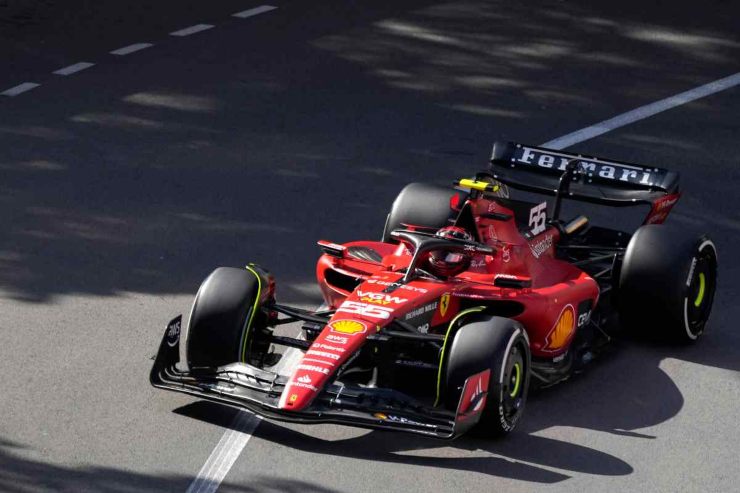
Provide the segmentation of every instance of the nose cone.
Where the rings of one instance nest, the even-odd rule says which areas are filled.
[[[338,311],[309,348],[294,371],[280,399],[279,406],[282,410],[299,411],[306,408],[320,392],[336,371],[352,354],[360,348],[370,333],[376,331],[370,322],[348,318],[343,313]]]

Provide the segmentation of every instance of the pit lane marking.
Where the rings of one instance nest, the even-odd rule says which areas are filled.
[[[58,75],[67,76],[81,71],[91,67],[96,64],[89,62],[80,62],[75,64],[59,69],[53,72],[54,74]]]
[[[187,36],[201,32],[215,27],[214,25],[208,24],[198,24],[191,26],[169,33],[170,36],[182,37]]]
[[[0,95],[10,97],[14,97],[25,92],[26,92],[31,90],[41,85],[39,83],[29,82],[25,82],[23,83],[8,89],[0,93]]]
[[[557,149],[562,149],[598,136],[624,126],[696,100],[731,88],[740,84],[740,72],[724,78],[719,79],[664,99],[645,105],[582,129],[544,143],[542,147]]]
[[[120,56],[124,56],[153,46],[155,45],[151,43],[136,43],[108,52],[111,54]]]

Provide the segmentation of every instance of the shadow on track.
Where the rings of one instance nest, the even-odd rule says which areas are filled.
[[[69,467],[22,457],[25,447],[0,438],[0,491],[7,493],[20,493],[44,491],[92,491],[106,493],[145,492],[185,491],[194,478],[184,475],[162,474],[154,473],[148,474],[107,467]],[[241,485],[225,482],[219,486],[219,491],[239,493],[285,492],[290,493],[332,493],[336,491],[308,481],[300,481],[273,477],[257,476],[247,485]]]
[[[511,7],[507,2],[449,2],[444,7],[413,13],[435,2],[405,2],[399,7],[374,7],[331,1],[317,3],[297,21],[288,14],[267,16],[247,32],[211,31],[245,50],[214,50],[214,42],[186,41],[188,46],[163,43],[130,59],[107,61],[73,79],[50,82],[24,98],[2,101],[0,184],[0,288],[15,300],[46,304],[63,295],[117,296],[128,291],[151,294],[193,293],[212,267],[255,261],[274,271],[281,301],[318,302],[313,273],[317,239],[344,240],[379,237],[387,207],[403,184],[416,180],[450,181],[485,165],[491,141],[502,137],[537,143],[737,70],[738,46],[723,39],[736,35],[735,25],[722,29],[715,16],[731,24],[737,15],[719,15],[722,9],[674,6],[670,27],[661,8],[647,13],[643,2],[621,2],[608,17],[594,18],[591,2],[549,2]],[[447,445],[453,450],[490,452],[489,457],[419,457],[401,452],[425,450],[441,442],[375,431],[360,438],[331,442],[312,437],[310,429],[263,424],[256,436],[285,446],[366,460],[460,469],[542,483],[564,481],[568,471],[608,476],[630,474],[634,467],[605,450],[541,436],[551,426],[566,426],[615,434],[624,440],[649,440],[649,432],[638,431],[675,417],[684,404],[680,390],[659,367],[667,357],[740,371],[740,341],[734,329],[740,310],[735,302],[740,272],[724,252],[737,252],[740,221],[727,212],[740,210],[731,172],[734,156],[710,176],[693,165],[706,159],[702,144],[682,144],[685,157],[669,163],[693,183],[709,183],[691,195],[686,220],[716,231],[722,271],[711,331],[699,345],[674,351],[638,345],[596,365],[584,376],[533,397],[519,433],[500,443],[467,437]],[[0,471],[10,490],[23,482],[43,488],[48,480],[105,491],[151,480],[155,490],[183,489],[191,478],[161,478],[102,468],[63,468],[2,452]],[[592,152],[630,161],[663,163],[663,149],[676,147],[665,136],[640,134],[617,152],[605,152],[602,139]],[[692,104],[688,120],[704,115],[703,128],[716,129],[724,117],[719,108]],[[717,150],[736,148],[736,122],[733,114],[725,140],[715,142]],[[718,188],[725,193],[722,203],[710,208]],[[158,337],[165,319],[151,324]],[[211,411],[197,415],[208,422]],[[139,353],[141,366],[151,364]]]
[[[165,41],[131,59],[108,60],[74,79],[57,80],[34,91],[32,99],[3,100],[0,109],[0,173],[0,219],[6,228],[0,239],[0,287],[17,300],[44,302],[63,294],[115,295],[128,291],[157,294],[192,292],[213,266],[255,261],[274,269],[289,298],[302,298],[302,287],[313,282],[314,241],[325,235],[337,240],[378,236],[388,206],[399,189],[409,181],[424,179],[446,183],[485,164],[491,141],[508,137],[538,143],[615,113],[613,102],[628,99],[636,104],[706,79],[707,72],[726,72],[737,61],[738,46],[728,40],[723,16],[676,7],[670,27],[659,9],[645,11],[642,2],[628,2],[604,19],[595,15],[589,2],[547,2],[520,6],[473,0],[443,4],[419,0],[395,6],[324,2],[297,19],[289,6],[264,18],[248,32],[227,27],[212,32],[245,46],[267,46],[271,49],[214,52],[213,43],[188,43],[189,55],[183,58],[180,42]],[[688,57],[675,78],[661,62],[672,55]],[[608,78],[609,84],[582,85]],[[675,32],[692,33],[676,41]]]
[[[661,360],[669,356],[670,350],[637,343],[625,344],[617,353],[606,355],[592,364],[585,373],[557,386],[532,393],[524,420],[514,434],[501,440],[482,439],[473,434],[448,442],[410,435],[380,431],[372,431],[359,437],[332,441],[314,437],[310,426],[287,425],[265,421],[257,429],[255,436],[278,445],[310,452],[365,460],[472,471],[495,476],[539,483],[553,483],[569,479],[569,472],[609,476],[627,475],[633,473],[633,466],[619,458],[589,446],[542,436],[541,432],[553,426],[583,428],[616,435],[619,440],[646,440],[655,439],[648,432],[634,431],[660,424],[676,415],[682,408],[684,400],[679,390],[668,376],[658,366]],[[175,413],[229,428],[236,410],[201,401],[176,409]],[[471,452],[467,457],[455,457],[460,451]],[[440,452],[424,450],[441,448]],[[480,452],[491,454],[481,458]]]

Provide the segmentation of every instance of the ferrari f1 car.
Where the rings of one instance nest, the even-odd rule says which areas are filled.
[[[511,143],[496,143],[489,168],[448,188],[412,182],[401,191],[388,214],[382,241],[318,242],[323,252],[317,263],[317,278],[325,303],[317,312],[276,303],[274,277],[256,265],[217,268],[199,288],[185,326],[180,315],[168,324],[150,375],[154,386],[240,407],[267,418],[302,423],[333,423],[413,432],[441,438],[453,438],[475,427],[496,436],[513,431],[522,415],[530,386],[548,386],[563,380],[590,360],[620,329],[692,342],[702,334],[711,310],[717,277],[717,256],[714,244],[706,236],[694,237],[662,224],[680,196],[677,172]],[[645,203],[651,210],[634,234],[590,224],[585,215],[563,220],[559,214],[564,199],[618,207]],[[554,197],[550,205],[511,198],[510,189]],[[302,321],[301,336],[287,337],[274,329],[281,324]],[[292,365],[285,365],[291,353],[299,356]]]

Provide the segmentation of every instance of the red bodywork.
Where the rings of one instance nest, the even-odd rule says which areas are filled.
[[[397,318],[415,326],[422,332],[445,333],[452,320],[465,308],[479,306],[505,307],[506,315],[521,322],[527,332],[533,357],[557,359],[567,351],[578,326],[586,322],[599,297],[597,282],[575,266],[555,258],[554,251],[560,237],[559,231],[551,226],[529,240],[519,232],[513,212],[496,201],[481,197],[467,200],[481,241],[497,249],[493,255],[476,255],[467,271],[444,281],[419,277],[406,284],[397,283],[403,276],[403,269],[409,265],[413,253],[404,245],[365,241],[348,243],[338,247],[339,255],[324,254],[318,261],[317,276],[326,304],[337,312],[315,340],[294,372],[281,398],[279,407],[287,411],[299,411],[306,408],[343,363],[362,346],[368,336]],[[352,247],[364,247],[376,251],[383,259],[379,262],[352,257],[344,252]],[[501,287],[493,285],[498,277],[527,287]],[[336,279],[353,280],[353,289]]]

